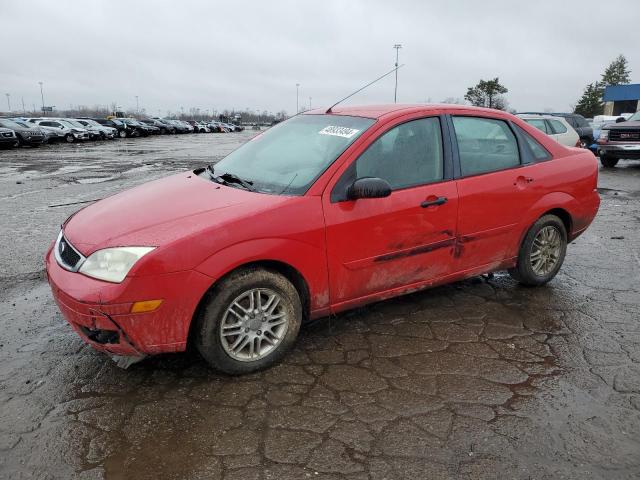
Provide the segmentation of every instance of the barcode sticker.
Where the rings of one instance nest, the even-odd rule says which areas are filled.
[[[342,137],[347,138],[351,138],[361,130],[346,127],[334,126],[327,126],[317,133],[324,135],[329,135]]]

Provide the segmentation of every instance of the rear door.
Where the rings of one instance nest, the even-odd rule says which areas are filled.
[[[458,182],[459,208],[457,262],[457,271],[464,271],[485,266],[496,265],[513,256],[520,232],[516,229],[522,216],[542,194],[536,174],[536,163],[524,164],[519,143],[513,126],[505,120],[480,116],[455,115],[451,117]]]
[[[412,285],[417,285],[451,273],[457,214],[457,192],[455,183],[451,178],[451,148],[448,137],[444,142],[441,127],[445,120],[436,116],[416,119],[391,126],[374,139],[359,157],[352,162],[334,185],[330,184],[323,197],[332,304],[339,310],[366,298]],[[346,189],[356,178],[377,177],[386,180],[392,188],[391,196],[383,198],[348,200],[345,195]]]

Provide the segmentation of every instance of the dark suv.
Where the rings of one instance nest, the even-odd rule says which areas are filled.
[[[618,163],[619,159],[640,159],[640,112],[637,112],[625,121],[623,117],[618,118],[615,123],[608,124],[603,127],[597,140],[597,152],[604,167],[613,167]]]
[[[97,122],[102,125],[107,126],[118,129],[118,137],[123,138],[130,137],[139,135],[136,129],[133,128],[126,124],[121,120],[116,118],[110,119],[96,118],[91,119]]]
[[[549,115],[563,117],[574,129],[578,134],[582,148],[587,148],[592,144],[595,139],[593,137],[593,129],[582,115],[574,113],[563,113],[557,112],[553,113],[543,112],[519,112],[523,114],[530,114]]]

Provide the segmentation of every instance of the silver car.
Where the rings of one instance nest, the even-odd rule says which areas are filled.
[[[103,140],[106,139],[114,139],[117,135],[117,129],[110,127],[102,125],[95,121],[90,119],[83,119],[74,119],[74,120],[87,128],[91,132],[99,132],[100,136]]]
[[[37,125],[42,129],[46,131],[56,139],[60,141],[66,141],[67,143],[71,143],[89,140],[89,134],[86,129],[78,128],[61,120],[46,118],[33,118],[28,121]]]

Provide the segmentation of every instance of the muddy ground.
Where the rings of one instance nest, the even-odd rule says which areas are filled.
[[[43,254],[65,218],[81,205],[53,206],[96,199],[150,179],[217,160],[254,132],[123,140],[86,145],[0,151],[0,478],[111,479],[481,479],[636,478],[640,475],[640,163],[622,162],[616,169],[600,172],[601,210],[593,226],[569,248],[565,264],[557,278],[544,288],[522,288],[504,274],[471,280],[395,299],[317,322],[304,328],[296,348],[281,366],[256,374],[234,379],[213,372],[193,353],[151,358],[124,371],[88,347],[71,331],[55,306],[43,276]]]

